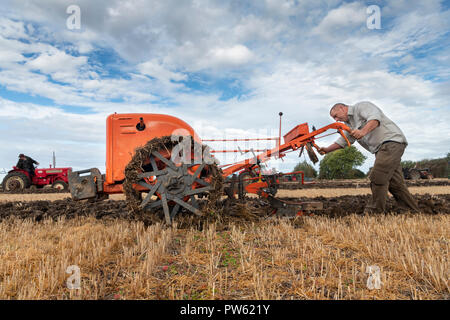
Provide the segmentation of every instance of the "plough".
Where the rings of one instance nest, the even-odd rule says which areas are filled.
[[[151,214],[160,209],[164,212],[165,222],[170,224],[178,213],[184,211],[199,215],[204,214],[199,205],[198,198],[206,198],[209,204],[213,204],[226,195],[232,201],[238,200],[245,201],[246,194],[255,194],[266,200],[273,209],[274,214],[285,216],[295,216],[322,209],[321,202],[287,202],[275,197],[279,186],[279,179],[283,174],[263,174],[263,164],[273,158],[280,159],[290,152],[300,150],[300,155],[305,151],[314,163],[319,160],[313,149],[320,150],[315,142],[319,135],[329,130],[335,130],[351,145],[343,131],[350,132],[349,126],[336,122],[321,128],[310,131],[307,123],[299,124],[282,137],[285,143],[281,143],[281,112],[280,115],[280,133],[278,138],[265,138],[277,142],[275,148],[256,154],[251,150],[243,150],[253,152],[253,157],[234,163],[218,166],[213,154],[220,151],[211,149],[202,143],[210,140],[202,140],[187,123],[173,116],[158,114],[114,114],[108,116],[106,123],[106,171],[104,175],[96,168],[71,172],[69,176],[69,186],[73,200],[102,200],[108,198],[108,194],[125,193],[130,209],[141,214]],[[228,152],[242,152],[242,150],[228,150]],[[301,171],[287,174],[299,174],[303,176]]]

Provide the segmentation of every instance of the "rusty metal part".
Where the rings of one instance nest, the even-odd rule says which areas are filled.
[[[235,195],[237,192],[239,185],[238,176],[237,174],[233,174],[232,176],[228,178],[225,185],[224,186],[224,191],[230,200],[236,200]]]
[[[274,208],[276,215],[280,216],[289,217],[293,217],[302,215],[309,212],[314,211],[323,210],[323,202],[292,202],[283,200],[276,198],[271,195],[269,195],[267,199],[272,208]]]
[[[155,207],[163,207],[166,223],[169,225],[182,206],[197,215],[202,215],[202,213],[198,208],[195,196],[211,190],[212,186],[204,180],[200,179],[198,176],[205,166],[203,162],[200,166],[193,164],[183,164],[177,168],[171,160],[165,159],[159,152],[154,151],[150,157],[154,171],[145,172],[138,175],[139,178],[154,177],[155,183],[151,185],[144,181],[143,179],[138,182],[139,185],[146,187],[150,190],[141,203],[140,207],[145,210],[149,210]],[[167,163],[167,167],[161,170],[157,167],[156,158]],[[169,213],[168,201],[176,202]],[[199,166],[192,175],[189,171],[189,169],[195,166]],[[154,194],[159,194],[160,198],[153,201],[151,199]],[[193,188],[194,181],[202,185],[200,188]]]
[[[68,176],[69,186],[72,198],[75,200],[96,199],[102,198],[103,186],[103,177],[100,172],[98,168],[93,168],[84,170],[69,172]]]
[[[312,143],[308,142],[305,147],[306,147],[307,152],[308,156],[310,159],[314,164],[318,162],[319,161],[318,158],[313,149]]]
[[[298,157],[300,158],[302,155],[304,150],[304,146],[302,146],[299,153]]]
[[[238,184],[238,196],[240,200],[246,199],[245,198],[245,197],[247,193],[246,187],[250,184],[256,181],[252,179],[255,177],[255,173],[252,172],[254,171],[244,171],[239,174],[238,179],[239,183]]]

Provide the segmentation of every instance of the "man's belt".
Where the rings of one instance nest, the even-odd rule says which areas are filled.
[[[382,145],[389,142],[393,142],[401,144],[406,144],[404,142],[400,142],[391,140],[388,140],[381,143],[381,145]]]

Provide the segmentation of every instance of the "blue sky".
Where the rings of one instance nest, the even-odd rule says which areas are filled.
[[[340,1],[336,0],[304,1],[282,0],[240,1],[203,0],[191,1],[100,1],[76,0],[18,1],[6,0],[0,12],[0,168],[8,168],[15,164],[18,153],[27,153],[43,165],[51,162],[52,151],[56,152],[58,165],[71,166],[76,169],[97,167],[104,171],[105,151],[105,118],[112,112],[166,113],[184,119],[204,138],[226,137],[273,136],[278,132],[278,111],[284,111],[283,133],[300,123],[307,122],[318,127],[332,123],[327,110],[336,102],[353,103],[366,100],[372,101],[400,126],[410,143],[402,159],[415,160],[445,156],[450,150],[450,48],[450,1]],[[81,11],[80,30],[67,29],[67,6],[77,4]],[[381,10],[381,29],[368,29],[367,24],[367,7],[376,4]],[[291,170],[299,159],[293,154],[283,162],[270,162],[271,166],[284,171]],[[374,157],[358,146],[369,157],[363,167],[364,172],[372,165]],[[233,156],[221,159],[224,164],[241,158]],[[326,145],[335,141],[333,136],[320,143]],[[269,146],[250,145],[256,149]],[[210,145],[219,149],[225,146]]]

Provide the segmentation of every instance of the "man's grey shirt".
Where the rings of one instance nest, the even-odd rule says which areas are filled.
[[[384,141],[394,141],[407,144],[406,138],[398,126],[394,122],[384,115],[382,111],[377,106],[370,102],[364,101],[348,107],[348,122],[344,122],[352,129],[361,129],[371,120],[377,120],[381,124],[358,141],[360,145],[372,153],[376,153]],[[344,138],[340,136],[335,142],[344,148],[347,144]],[[348,132],[344,132],[352,145],[356,140]]]

